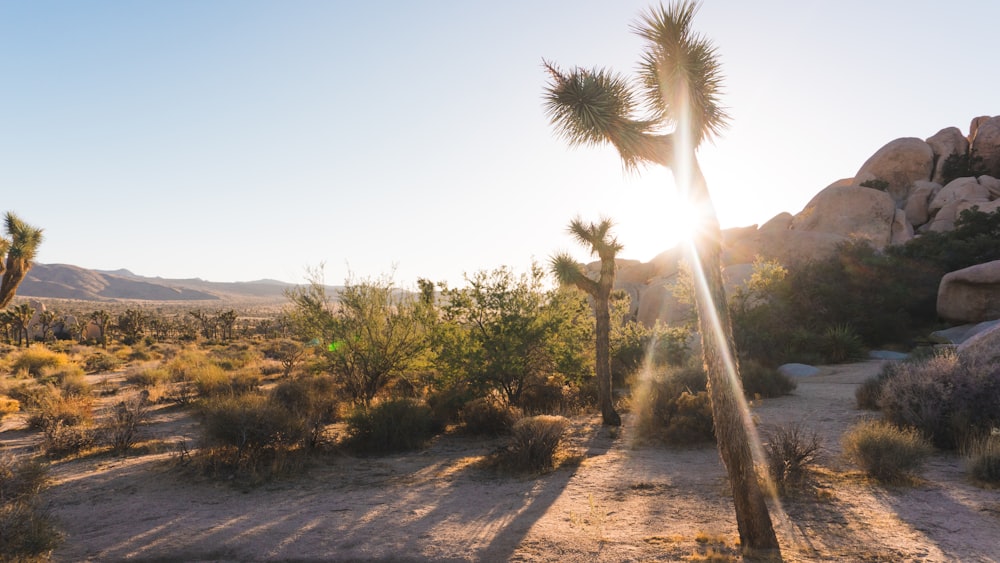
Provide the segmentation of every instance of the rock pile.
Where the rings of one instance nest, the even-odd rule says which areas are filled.
[[[785,264],[831,256],[838,243],[853,239],[866,239],[877,249],[902,244],[927,231],[951,231],[960,212],[975,207],[984,212],[1000,210],[1000,116],[973,118],[968,137],[955,127],[946,128],[926,139],[902,138],[891,141],[874,153],[851,178],[840,180],[820,191],[798,214],[781,213],[760,226],[723,231],[723,263],[729,284],[738,284],[747,278],[748,266],[756,256],[776,259]],[[647,263],[620,260],[617,288],[626,290],[632,298],[632,313],[641,322],[651,327],[657,320],[673,324],[687,317],[689,311],[671,294],[678,270],[679,251],[670,249]],[[1000,264],[968,274],[956,274],[947,286],[943,283],[938,313],[952,322],[976,322],[1000,316],[996,304],[1000,302]],[[971,171],[979,175],[960,175]]]

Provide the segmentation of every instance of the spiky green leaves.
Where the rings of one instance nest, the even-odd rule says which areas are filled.
[[[26,223],[11,212],[7,212],[5,216],[5,229],[9,238],[6,243],[9,258],[29,261],[33,259],[42,240],[42,229],[36,228]]]
[[[691,24],[698,7],[697,2],[685,0],[665,6],[650,8],[632,28],[635,33],[647,41],[639,69],[644,99],[655,112],[657,121],[678,127],[687,120],[692,143],[696,147],[705,139],[721,133],[730,118],[720,103],[723,79],[716,49],[709,40],[691,30]]]
[[[603,260],[609,258],[613,259],[623,248],[622,244],[618,242],[616,237],[611,236],[610,232],[615,223],[610,218],[603,218],[597,223],[586,223],[578,217],[571,220],[567,230],[580,244],[591,247],[591,255],[596,255]]]

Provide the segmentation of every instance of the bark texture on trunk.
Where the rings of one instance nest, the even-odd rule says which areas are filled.
[[[763,492],[758,482],[751,447],[750,434],[743,416],[742,398],[743,392],[734,346],[731,325],[721,270],[721,233],[704,177],[692,155],[692,170],[689,200],[706,213],[706,224],[696,238],[694,247],[699,256],[691,259],[692,270],[700,266],[702,277],[706,284],[705,292],[696,291],[696,304],[698,312],[704,362],[716,436],[720,454],[727,471],[732,490],[741,545],[743,549],[755,552],[777,552],[779,547]],[[728,376],[727,355],[731,360],[735,378]]]
[[[609,346],[610,326],[609,297],[603,295],[595,300],[596,328],[596,365],[595,370],[598,381],[598,392],[603,424],[615,426],[621,426],[621,417],[614,409],[613,388]]]

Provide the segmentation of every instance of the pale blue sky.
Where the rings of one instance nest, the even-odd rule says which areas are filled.
[[[571,217],[616,219],[624,257],[647,260],[672,244],[673,185],[662,169],[627,176],[612,148],[570,148],[554,135],[542,111],[543,57],[565,66],[607,66],[631,74],[642,43],[628,30],[649,1],[349,2],[171,0],[167,1],[0,1],[0,211],[12,210],[47,233],[37,261],[104,269],[128,268],[142,275],[227,281],[269,278],[301,282],[306,268],[326,262],[326,281],[339,284],[349,269],[362,278],[396,270],[396,280],[408,287],[419,276],[461,285],[463,273],[509,265],[521,270],[561,249],[589,259],[563,232]],[[966,131],[973,116],[1000,114],[995,24],[1000,20],[1000,3],[980,1],[771,1],[705,0],[695,26],[716,43],[727,79],[725,101],[734,120],[728,132],[700,154],[724,228],[762,223],[780,211],[798,212],[819,189],[855,171],[878,147],[899,136],[927,137],[950,125]]]

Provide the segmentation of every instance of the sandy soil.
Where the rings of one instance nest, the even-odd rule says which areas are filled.
[[[176,452],[132,456],[87,458],[53,464],[54,483],[45,496],[65,531],[65,543],[53,554],[56,561],[582,561],[675,561],[717,555],[719,560],[737,560],[735,516],[715,446],[681,450],[633,443],[629,416],[619,433],[602,428],[595,417],[576,419],[571,442],[584,461],[535,478],[499,477],[473,465],[498,443],[448,434],[421,452],[374,458],[331,456],[313,465],[304,476],[248,490],[195,477],[178,468]],[[884,486],[871,482],[840,457],[839,437],[852,422],[871,413],[854,410],[854,387],[878,369],[878,361],[825,367],[819,376],[801,379],[794,395],[754,403],[752,412],[762,428],[795,421],[821,434],[826,451],[812,486],[788,496],[772,506],[785,561],[1000,561],[1000,490],[986,490],[967,482],[959,456],[937,453],[914,486]],[[148,430],[168,442],[193,437],[197,427],[181,413],[161,410]],[[26,432],[11,430],[0,434],[5,446],[16,448],[32,438]]]

